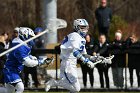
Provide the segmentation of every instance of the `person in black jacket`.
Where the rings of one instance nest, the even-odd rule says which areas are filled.
[[[83,82],[85,89],[87,86],[87,74],[89,74],[89,76],[91,88],[93,87],[94,80],[93,71],[95,69],[91,69],[85,64],[80,64],[81,66],[83,77]],[[93,52],[94,42],[93,38],[89,35],[87,35],[86,38],[86,43],[85,47],[87,52],[87,54],[92,55]],[[80,61],[79,63],[81,63]]]
[[[135,34],[131,34],[133,35],[127,40],[128,44],[127,43],[128,53],[128,64],[130,76],[130,84],[132,88],[133,86],[133,70],[135,69],[136,70],[136,74],[137,78],[138,87],[140,87],[140,64],[139,60],[140,56],[139,52],[140,50],[140,41],[139,43],[137,36]]]
[[[115,55],[115,56],[112,61],[112,66],[111,64],[112,68],[112,70],[114,85],[118,88],[123,88],[124,80],[123,73],[123,69],[125,66],[125,56],[124,52],[125,46],[124,42],[122,40],[122,33],[119,29],[115,34],[115,39],[110,45],[110,51],[111,49],[110,53],[114,55]]]
[[[106,35],[106,36],[108,40],[108,35],[110,23],[112,18],[112,10],[108,7],[107,6],[107,0],[101,0],[101,4],[99,8],[96,9],[95,14],[96,19],[98,24],[99,34],[102,34]]]
[[[37,77],[38,76],[37,71],[37,66],[33,67],[26,67],[25,65],[24,69],[24,73],[25,79],[24,77],[25,83],[25,87],[29,87],[28,86],[29,81],[28,83],[29,79],[28,77],[30,73],[34,82],[35,87],[38,87],[40,85],[39,81]],[[43,39],[42,41],[40,36],[39,38],[35,39],[33,43],[34,44],[32,49],[36,49],[44,47],[43,46]],[[43,30],[41,27],[37,27],[37,29],[36,27],[34,31],[36,35],[40,34]],[[34,55],[38,57],[38,55],[36,54]],[[39,71],[41,69],[39,66]],[[40,73],[39,74],[40,76]]]
[[[4,84],[3,76],[3,72],[4,64],[6,61],[7,56],[6,58],[6,56],[2,56],[1,58],[0,56],[0,83],[3,84]],[[5,47],[4,40],[4,36],[0,36],[0,53],[2,53],[4,51]]]
[[[109,45],[106,41],[106,36],[104,35],[100,35],[99,37],[99,41],[97,45],[95,45],[95,47],[93,51],[93,55],[100,55],[106,57],[108,56],[108,52],[107,54],[108,50],[108,45]],[[110,68],[109,64],[107,64],[99,63],[101,64],[97,64],[96,66],[98,70],[100,78],[101,89],[102,88],[104,88],[104,77],[105,75],[106,87],[106,88],[110,88],[109,79],[108,72],[109,66]]]

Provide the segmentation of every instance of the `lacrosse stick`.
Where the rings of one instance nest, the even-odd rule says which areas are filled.
[[[107,63],[111,64],[111,62],[110,62],[114,57],[114,55],[111,56],[107,57],[106,57],[102,59],[98,60],[94,63],[95,65],[99,63]]]
[[[105,57],[101,63],[106,63],[111,64],[113,62],[111,61],[114,57],[114,55],[107,57]]]
[[[65,20],[59,19],[50,19],[48,23],[48,25],[47,29],[44,30],[44,31],[37,35],[19,44],[5,51],[0,54],[0,57],[12,51],[25,44],[43,35],[48,32],[52,32],[54,28],[56,29],[60,29],[68,27],[67,26],[67,22]]]

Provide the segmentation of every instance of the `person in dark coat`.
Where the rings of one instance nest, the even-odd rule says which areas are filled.
[[[100,35],[99,38],[99,42],[98,42],[96,46],[95,44],[95,47],[93,51],[93,55],[97,55],[98,57],[98,55],[106,57],[108,56],[108,47],[109,45],[106,41],[106,36],[104,35]],[[104,88],[104,77],[105,75],[106,88],[110,88],[109,80],[108,71],[108,70],[110,66],[109,64],[99,63],[101,64],[97,64],[96,66],[98,70],[100,78],[101,89],[102,88]]]
[[[82,63],[80,64],[81,66],[83,77],[83,82],[85,89],[87,86],[87,74],[89,74],[89,76],[91,88],[93,87],[94,79],[93,73],[94,69],[90,69],[86,64],[81,64],[83,63],[81,62],[78,63]],[[85,47],[87,52],[87,54],[92,55],[93,52],[94,42],[93,38],[89,35],[87,35],[86,38],[86,43]]]
[[[44,39],[41,37],[43,36],[39,37],[34,40],[35,44],[34,48],[43,48],[44,46],[43,47],[44,43]],[[43,28],[42,27],[39,27],[35,28],[34,32],[36,35],[40,34],[43,30]]]
[[[111,64],[112,68],[113,79],[114,85],[118,88],[123,88],[124,84],[123,70],[125,66],[125,55],[124,51],[125,47],[124,41],[122,39],[122,33],[119,29],[115,34],[115,39],[110,45],[110,51],[111,49],[110,53],[114,55],[115,55],[112,61],[112,66]]]
[[[38,73],[37,75],[37,66],[33,67],[26,67],[25,65],[24,70],[25,79],[24,77],[25,83],[25,87],[29,87],[28,86],[29,81],[28,83],[29,79],[28,77],[30,73],[34,82],[35,87],[38,87],[40,85],[39,81],[37,77]],[[34,45],[33,44],[33,49],[43,48],[43,41],[40,36],[39,38],[35,39],[33,43]],[[34,31],[36,35],[40,34],[43,30],[41,27],[37,27],[37,29],[36,27]],[[37,56],[38,58],[38,55],[34,55]]]
[[[4,84],[3,73],[4,64],[6,61],[6,57],[7,59],[6,55],[1,57],[0,58],[0,83],[3,84]],[[0,52],[1,54],[4,50],[5,49],[4,38],[3,36],[0,36]]]
[[[127,41],[128,44],[127,45],[128,51],[127,49],[128,55],[128,64],[130,76],[130,84],[132,88],[133,86],[133,80],[134,82],[133,75],[133,71],[136,70],[136,74],[137,78],[138,87],[140,87],[140,59],[139,61],[140,55],[139,53],[140,49],[140,42],[138,40],[137,36],[134,34],[132,34],[132,35]]]
[[[109,27],[111,22],[112,16],[112,12],[111,8],[107,7],[107,0],[101,0],[101,3],[100,7],[96,9],[95,14],[95,15],[98,25],[99,34],[103,34],[106,35],[106,36],[108,40]]]

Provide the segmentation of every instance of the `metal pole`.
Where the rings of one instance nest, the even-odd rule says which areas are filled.
[[[57,18],[57,0],[44,0],[43,5],[43,16],[42,14],[43,18],[44,27],[47,28],[48,23],[49,19],[53,18]],[[57,29],[55,28],[53,28],[51,34],[50,32],[45,35],[44,36],[45,44],[44,42],[44,46],[45,48],[47,44],[52,43],[57,43]]]

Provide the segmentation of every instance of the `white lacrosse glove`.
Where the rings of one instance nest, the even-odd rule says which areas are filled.
[[[93,63],[93,62],[89,60],[87,63],[87,66],[92,69],[95,67],[95,63]]]
[[[87,58],[86,57],[83,61],[84,64],[87,64],[88,67],[92,69],[95,67],[95,64]]]
[[[33,60],[37,60],[37,57],[30,55],[29,54],[29,58]]]

